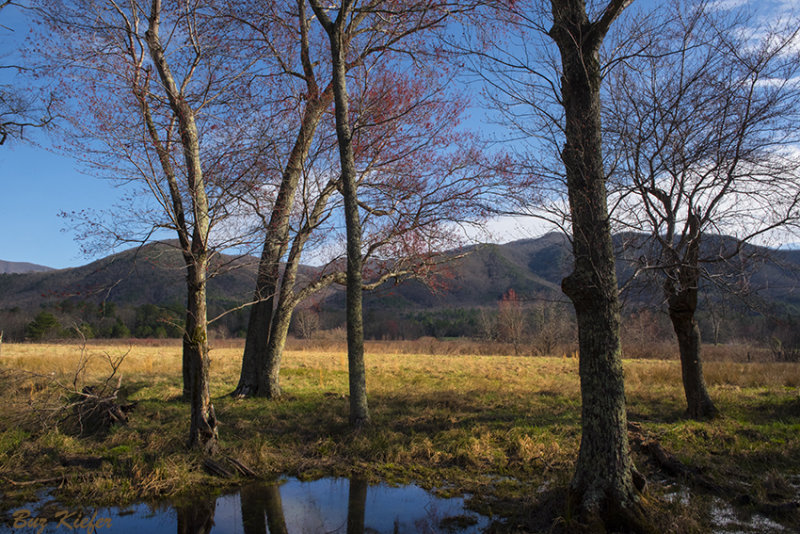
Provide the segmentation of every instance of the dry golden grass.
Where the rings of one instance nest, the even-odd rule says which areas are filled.
[[[425,486],[447,486],[472,493],[474,506],[513,516],[513,508],[529,502],[543,483],[565,484],[570,476],[580,441],[580,396],[577,358],[566,356],[529,358],[500,355],[406,353],[407,345],[384,343],[366,355],[372,426],[354,433],[347,425],[347,361],[343,348],[336,345],[285,351],[281,378],[285,397],[276,403],[260,399],[233,400],[226,396],[237,383],[242,349],[240,343],[215,343],[211,353],[212,388],[223,448],[265,476],[282,473],[303,477],[356,473],[393,482],[415,481]],[[103,458],[102,469],[76,473],[81,483],[67,482],[65,495],[110,501],[178,494],[213,482],[197,468],[198,458],[184,449],[184,436],[188,428],[188,407],[177,400],[181,390],[181,347],[176,344],[126,346],[94,342],[85,347],[66,344],[4,344],[0,372],[15,369],[38,375],[28,381],[71,380],[82,357],[88,357],[86,384],[107,376],[107,359],[127,355],[120,369],[126,398],[140,402],[127,426],[113,429],[107,436],[81,440],[58,429],[14,422],[7,411],[0,414],[0,477],[18,481],[52,473],[75,474],[75,469],[61,466],[64,457],[87,456]],[[684,461],[722,479],[741,480],[741,485],[779,487],[782,473],[800,473],[800,364],[710,362],[704,365],[710,392],[725,416],[702,424],[682,418],[684,404],[678,360],[624,360],[629,415]],[[7,388],[0,392],[0,403],[23,407],[40,392],[34,388]],[[692,513],[687,523],[702,521]]]

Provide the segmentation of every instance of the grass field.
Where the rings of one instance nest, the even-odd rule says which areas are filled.
[[[427,355],[368,351],[366,362],[372,425],[355,433],[348,428],[346,355],[340,350],[289,350],[284,357],[282,377],[284,396],[280,401],[234,400],[226,396],[236,385],[242,348],[233,346],[211,350],[212,389],[223,449],[266,478],[284,474],[309,479],[323,476],[356,474],[393,483],[414,482],[442,493],[471,493],[470,507],[503,520],[506,528],[534,529],[531,516],[569,483],[580,440],[580,406],[577,358],[568,357],[524,357],[480,355]],[[36,479],[59,485],[61,498],[84,503],[119,504],[144,499],[187,496],[201,486],[238,484],[237,480],[214,479],[200,468],[201,459],[184,449],[188,426],[188,406],[180,402],[180,346],[164,346],[4,344],[0,356],[0,477],[6,504],[32,498]],[[710,361],[705,367],[709,390],[724,416],[707,423],[685,420],[679,363],[674,360],[624,360],[629,417],[683,463],[729,493],[739,514],[759,513],[790,529],[800,529],[796,502],[800,467],[800,364]],[[77,437],[48,417],[45,408],[54,406],[61,392],[53,383],[82,387],[108,376],[107,359],[127,355],[121,366],[123,397],[138,403],[127,426],[117,426],[103,436]],[[712,503],[722,496],[689,480],[678,480],[664,473],[642,452],[636,452],[637,467],[650,479],[647,498],[665,519],[665,532],[708,532],[712,523]],[[72,384],[81,358],[89,358],[85,374]]]

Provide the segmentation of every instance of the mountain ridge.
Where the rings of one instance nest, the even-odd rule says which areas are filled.
[[[0,274],[23,274],[33,272],[42,272],[53,271],[57,269],[46,266],[27,262],[19,262],[0,260]]]
[[[436,283],[438,290],[433,290],[419,281],[389,282],[364,297],[365,315],[384,320],[438,310],[493,308],[510,288],[524,301],[566,301],[559,284],[571,267],[572,258],[568,238],[557,232],[539,237],[500,244],[478,244],[447,252],[456,259],[446,264]],[[64,310],[91,304],[93,311],[109,302],[119,309],[119,316],[134,328],[138,308],[149,306],[179,310],[186,301],[183,258],[174,242],[156,242],[107,256],[82,266],[66,269],[0,275],[0,329],[13,330],[8,324],[15,323],[17,332],[42,309]],[[748,247],[753,256],[770,256],[773,260],[753,266],[748,282],[759,288],[767,300],[800,310],[800,250],[767,249]],[[251,300],[259,261],[253,256],[219,256],[214,266],[219,272],[209,281],[208,296],[210,317],[237,307]],[[327,327],[343,323],[344,292],[331,287],[307,303],[328,315]],[[661,298],[660,285],[651,283],[641,294],[626,298],[626,305],[657,305]],[[247,322],[247,312],[246,308],[225,316],[227,335],[240,335]],[[622,284],[632,272],[634,261],[619,260],[618,275]],[[300,279],[313,277],[320,270],[312,266],[303,266]],[[616,243],[644,238],[632,234],[615,236]],[[709,248],[724,246],[725,238],[707,240]],[[381,327],[376,324],[374,330],[378,336]],[[180,320],[176,311],[175,322]]]

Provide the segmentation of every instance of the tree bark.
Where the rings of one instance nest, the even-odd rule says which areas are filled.
[[[145,35],[150,54],[168,98],[173,113],[177,120],[186,168],[187,182],[192,204],[193,223],[190,244],[186,240],[187,228],[182,228],[178,235],[184,237],[181,241],[184,259],[187,269],[187,312],[183,346],[184,396],[189,395],[191,406],[190,428],[188,441],[190,448],[197,448],[212,455],[218,450],[217,424],[213,406],[210,401],[206,287],[208,266],[210,221],[209,205],[201,163],[199,138],[194,112],[179,89],[171,72],[159,36],[161,0],[152,0],[147,30]]]
[[[700,275],[699,265],[700,231],[700,221],[696,213],[689,216],[689,239],[685,256],[678,267],[667,271],[667,278],[664,284],[665,295],[667,299],[669,316],[678,341],[681,365],[682,377],[687,405],[687,415],[694,419],[708,419],[718,415],[718,411],[710,397],[705,384],[701,360],[701,336],[695,317],[697,307]]]
[[[199,260],[196,265],[188,266],[189,292],[187,307],[186,328],[184,335],[184,357],[188,362],[188,388],[190,393],[191,413],[189,444],[190,448],[198,448],[209,454],[215,454],[218,449],[217,425],[214,408],[211,402],[209,387],[209,366],[207,326],[205,260]]]
[[[336,111],[336,127],[340,148],[347,241],[347,265],[346,310],[350,400],[350,423],[354,426],[360,426],[369,422],[364,354],[362,299],[363,281],[362,276],[361,225],[357,198],[355,168],[348,114],[347,92],[345,78],[344,52],[337,41],[332,38],[334,54],[334,68]]]
[[[296,192],[302,174],[303,164],[310,148],[315,132],[324,111],[331,104],[331,93],[327,91],[307,103],[299,131],[282,176],[280,188],[271,214],[266,237],[259,264],[257,281],[253,299],[255,303],[251,308],[239,382],[232,395],[239,398],[253,396],[277,399],[281,394],[279,379],[280,361],[273,358],[275,352],[269,350],[276,296],[280,283],[280,261],[287,251],[290,217]]]
[[[629,2],[611,2],[597,22],[590,22],[583,0],[552,0],[554,25],[549,33],[560,49],[562,65],[561,91],[565,113],[566,143],[561,154],[565,166],[573,235],[574,266],[572,273],[562,281],[562,289],[573,303],[577,317],[580,355],[579,366],[582,402],[582,436],[575,474],[571,483],[569,504],[582,522],[598,532],[617,529],[650,532],[655,530],[646,517],[633,481],[634,468],[629,449],[623,374],[619,336],[620,310],[602,156],[599,49],[608,27]]]
[[[336,131],[340,157],[342,192],[344,200],[347,248],[346,301],[347,340],[348,352],[350,404],[349,422],[353,427],[361,427],[369,422],[364,355],[362,300],[363,283],[362,274],[362,231],[358,204],[355,161],[352,143],[352,133],[349,121],[349,106],[346,82],[346,49],[344,32],[352,2],[343,1],[335,22],[331,21],[318,0],[311,0],[312,8],[329,37],[331,48]]]

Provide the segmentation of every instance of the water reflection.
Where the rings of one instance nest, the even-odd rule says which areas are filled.
[[[260,485],[244,487],[240,492],[241,514],[244,534],[289,534],[284,517],[279,485]]]
[[[129,534],[154,533],[179,534],[241,533],[252,534],[328,533],[333,534],[420,533],[456,532],[469,533],[482,532],[488,525],[488,519],[465,509],[462,498],[440,499],[416,486],[391,487],[386,485],[370,486],[362,479],[323,479],[311,482],[289,479],[280,484],[258,484],[245,487],[235,494],[201,499],[188,506],[137,505],[123,509],[86,510],[85,514],[111,518],[111,529],[96,530],[94,534],[114,533]],[[27,506],[35,517],[47,515],[49,519],[43,533],[65,533],[51,513],[59,507],[56,503]],[[12,521],[0,527],[0,533],[40,532],[38,528],[13,528]],[[72,532],[87,532],[81,528]]]
[[[176,507],[177,519],[177,530],[178,534],[210,534],[214,525],[214,517],[216,506],[216,499],[212,498],[208,498],[198,500],[190,505]],[[114,524],[112,521],[112,529]]]

